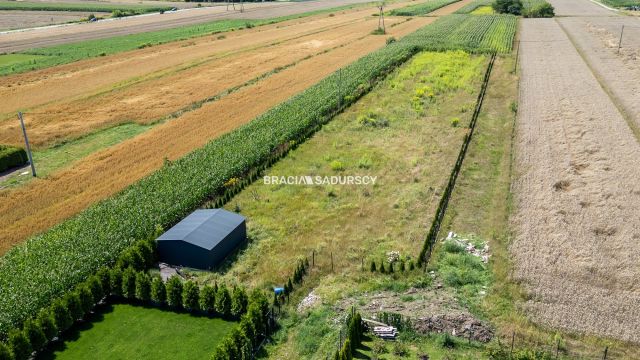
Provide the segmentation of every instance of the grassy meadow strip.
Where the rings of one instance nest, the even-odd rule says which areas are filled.
[[[425,15],[445,6],[456,2],[461,0],[429,0],[429,1],[415,5],[413,5],[398,9],[395,9],[389,12],[390,15],[399,16],[416,16]]]
[[[469,14],[476,10],[477,9],[484,6],[491,6],[491,4],[495,1],[493,0],[476,0],[464,6],[456,11],[455,14]]]
[[[0,54],[0,76],[11,75],[56,66],[94,57],[105,56],[127,51],[178,41],[220,33],[280,22],[313,15],[352,8],[359,5],[346,6],[269,19],[235,19],[219,20],[208,23],[185,26],[171,29],[92,40],[22,51],[14,54]],[[24,56],[17,59],[16,56]]]
[[[42,2],[7,1],[0,1],[0,10],[40,11],[66,11],[89,12],[110,12],[118,10],[133,14],[138,14],[170,10],[172,6],[153,6],[126,4],[115,4],[77,3],[64,3]]]
[[[246,125],[218,138],[178,160],[166,163],[164,167],[109,199],[102,201],[70,219],[12,249],[0,261],[0,338],[12,327],[19,324],[45,306],[49,305],[50,299],[60,296],[103,266],[113,263],[119,254],[138,239],[148,238],[161,226],[165,228],[174,224],[205,201],[221,191],[229,179],[247,174],[249,170],[261,165],[276,152],[292,142],[304,141],[340,110],[352,103],[369,90],[377,80],[421,50],[438,50],[464,45],[464,50],[476,45],[475,52],[505,50],[513,37],[513,33],[499,33],[500,42],[483,41],[488,34],[496,34],[491,28],[501,23],[516,18],[497,16],[495,22],[485,22],[480,39],[456,41],[448,45],[442,42],[441,35],[455,33],[460,36],[469,23],[460,15],[443,18],[403,38],[367,55],[258,117]],[[499,43],[498,49],[487,47],[492,43]]]

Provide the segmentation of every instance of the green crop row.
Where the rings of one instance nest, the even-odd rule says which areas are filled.
[[[464,6],[456,11],[455,14],[468,14],[472,12],[478,8],[484,6],[491,6],[494,1],[495,0],[476,0]]]
[[[413,5],[398,9],[395,9],[389,12],[390,15],[401,16],[416,16],[425,15],[445,6],[456,2],[461,0],[429,0],[429,1],[415,5]]]
[[[263,165],[287,143],[303,141],[343,108],[353,102],[369,90],[374,82],[405,61],[418,51],[459,48],[479,52],[507,51],[514,35],[492,29],[503,23],[515,22],[515,18],[497,15],[494,22],[482,22],[484,29],[470,18],[474,16],[457,15],[445,17],[403,38],[367,55],[265,113],[243,126],[210,142],[203,147],[174,162],[167,162],[164,167],[114,196],[95,205],[66,221],[12,249],[0,261],[0,338],[9,329],[37,313],[39,309],[49,305],[50,299],[59,297],[102,267],[113,263],[118,255],[137,240],[150,237],[159,226],[166,228],[177,222],[208,199],[220,193],[228,179],[245,176],[250,170]],[[465,30],[479,31],[483,34],[470,40],[463,40]],[[441,38],[453,35],[451,44],[443,43]],[[487,36],[499,36],[499,41],[489,40]],[[515,26],[505,27],[515,32]]]
[[[65,11],[88,12],[110,12],[118,10],[134,14],[139,14],[153,12],[157,12],[171,9],[171,6],[155,6],[133,5],[122,4],[68,3],[38,2],[10,1],[0,1],[0,10],[42,11]]]
[[[24,149],[0,145],[0,173],[11,168],[19,166],[26,164],[28,160],[27,155]]]

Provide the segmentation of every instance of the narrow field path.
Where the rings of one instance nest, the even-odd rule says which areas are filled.
[[[3,215],[0,219],[0,251],[4,252],[14,244],[22,241],[29,236],[45,230],[96,202],[119,191],[128,185],[151,173],[162,165],[165,158],[176,159],[203,145],[212,139],[245,123],[277,104],[315,83],[337,69],[385,45],[386,37],[371,35],[347,45],[309,59],[221,99],[207,104],[176,119],[168,122],[132,139],[88,157],[71,169],[61,171],[46,179],[38,179],[18,189],[0,192],[0,211]],[[391,35],[400,38],[435,20],[431,17],[414,19],[388,29]]]
[[[640,343],[640,182],[640,145],[620,112],[555,19],[523,19],[521,29],[521,82],[516,144],[516,180],[514,184],[516,211],[513,219],[516,235],[511,249],[515,260],[517,280],[521,281],[531,296],[526,306],[534,320],[555,327]],[[587,9],[582,12],[591,13],[599,10]]]

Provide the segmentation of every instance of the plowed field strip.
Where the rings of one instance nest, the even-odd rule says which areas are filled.
[[[387,37],[371,35],[335,50],[319,55],[214,102],[209,103],[194,111],[157,127],[133,139],[88,157],[72,169],[62,171],[45,180],[36,180],[19,189],[0,193],[0,211],[3,215],[0,219],[0,251],[5,252],[8,248],[29,236],[47,229],[92,204],[113,194],[150,173],[161,166],[165,157],[176,159],[214,138],[247,122],[268,109],[315,83],[337,69],[384,45]],[[388,29],[391,36],[401,37],[435,20],[435,18],[418,18]]]

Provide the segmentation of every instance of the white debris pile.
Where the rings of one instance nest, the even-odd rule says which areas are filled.
[[[375,326],[373,330],[374,334],[379,337],[386,340],[394,340],[398,334],[398,332],[396,328],[392,326]]]
[[[298,304],[297,309],[298,312],[302,312],[313,307],[321,301],[321,298],[312,291]]]
[[[397,262],[400,258],[400,253],[397,251],[389,251],[391,252],[387,252],[387,259],[389,263],[393,263]]]
[[[444,241],[451,241],[455,243],[464,248],[466,252],[482,259],[483,263],[488,263],[490,255],[489,250],[489,245],[484,242],[472,241],[471,239],[465,238],[456,234],[450,231],[448,235]]]
[[[178,276],[181,277],[181,276],[177,268],[171,266],[171,265],[164,263],[159,263],[158,266],[160,273],[161,279],[162,277],[163,282],[167,282],[170,278],[174,276]]]

